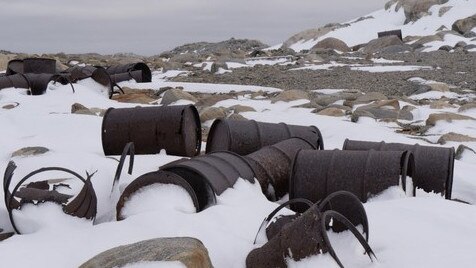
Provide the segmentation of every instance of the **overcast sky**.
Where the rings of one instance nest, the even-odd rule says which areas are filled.
[[[280,43],[292,35],[303,30],[320,26],[330,22],[342,22],[365,15],[384,6],[386,0],[199,0],[0,0],[0,49],[32,53],[57,52],[75,53],[94,52],[106,54],[120,52],[132,52],[144,55],[153,55],[186,43],[201,41],[209,41],[213,42],[225,40],[231,37],[257,39],[271,45]]]

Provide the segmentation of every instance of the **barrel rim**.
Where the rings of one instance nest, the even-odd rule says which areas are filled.
[[[106,119],[110,112],[111,111],[115,109],[114,107],[109,107],[106,111],[103,116],[102,124],[101,125],[101,141],[103,149],[104,154],[107,155],[106,153],[105,142],[104,144],[105,136],[105,125]]]
[[[198,110],[197,109],[194,105],[191,104],[183,106],[183,109],[191,109],[196,125],[196,138],[197,138],[195,147],[195,151],[193,155],[191,156],[197,156],[201,153],[202,138],[201,123]],[[182,124],[185,124],[185,120],[181,122],[182,135],[184,138],[186,133],[184,133],[185,129],[184,125]],[[185,152],[186,150],[186,145],[187,144],[183,143],[184,148],[183,148]]]
[[[222,151],[227,151],[225,150],[213,151],[209,151],[211,150],[210,146],[211,146],[213,140],[214,134],[218,125],[222,123],[225,124],[227,135],[227,140],[228,138],[227,145],[227,150],[230,150],[231,144],[231,131],[228,122],[229,121],[222,118],[218,118],[213,121],[213,122],[210,128],[207,139],[205,152],[207,154]]]

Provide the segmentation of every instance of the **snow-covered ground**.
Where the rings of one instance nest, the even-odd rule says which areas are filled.
[[[401,29],[403,36],[424,36],[436,34],[441,26],[445,26],[447,30],[452,30],[452,25],[456,20],[465,18],[476,14],[476,0],[451,0],[444,4],[432,6],[429,10],[430,14],[419,19],[415,22],[404,24],[405,20],[405,16],[403,8],[395,11],[396,4],[392,5],[388,10],[383,9],[364,16],[369,18],[359,21],[355,19],[347,22],[350,26],[337,29],[326,34],[316,39],[305,40],[301,40],[291,45],[290,48],[296,51],[306,50],[310,49],[320,41],[328,37],[332,37],[337,38],[343,41],[349,46],[353,46],[366,43],[373,39],[377,38],[377,32]],[[468,44],[476,44],[476,41],[471,41],[472,38],[466,38],[450,34],[446,34],[443,41],[437,41],[425,44],[426,48],[425,51],[433,51],[444,45],[454,46],[458,41],[464,41]],[[453,7],[441,16],[439,16],[439,10],[443,7]]]
[[[28,96],[23,89],[5,89],[0,91],[0,172],[4,172],[9,160],[14,160],[18,166],[13,179],[13,183],[32,170],[46,166],[63,166],[82,174],[97,171],[92,180],[98,199],[98,213],[96,223],[64,215],[58,205],[46,204],[37,207],[30,205],[14,213],[20,229],[26,233],[0,242],[0,262],[3,267],[76,267],[95,255],[112,247],[158,237],[190,236],[198,238],[205,244],[215,267],[244,267],[247,253],[254,248],[253,241],[262,219],[278,205],[264,198],[258,184],[240,180],[220,196],[216,205],[196,214],[184,192],[175,188],[152,186],[133,198],[125,209],[126,219],[119,222],[113,220],[115,204],[110,194],[117,161],[104,156],[101,144],[101,116],[71,114],[71,105],[77,102],[89,107],[133,107],[137,104],[119,103],[108,99],[99,86],[89,81],[76,86],[75,95],[69,86],[59,86],[40,96]],[[350,233],[330,234],[336,251],[346,267],[473,267],[475,262],[474,252],[476,237],[476,206],[445,200],[437,195],[420,195],[415,198],[408,198],[398,189],[390,189],[366,204],[370,227],[370,243],[378,258],[377,263],[371,263]],[[238,104],[254,107],[256,111],[242,113],[246,118],[269,122],[282,122],[301,125],[315,125],[321,130],[327,149],[341,148],[346,137],[361,140],[412,143],[426,143],[395,132],[394,124],[365,119],[353,124],[347,116],[339,118],[316,115],[309,109],[292,107],[308,102],[304,100],[272,103],[268,100],[251,99],[250,94],[239,98],[221,101],[213,106],[229,107]],[[153,82],[142,84],[127,81],[120,85],[134,88],[158,89],[165,86],[183,86],[184,90],[199,92],[262,91],[274,92],[280,89],[234,85],[218,85],[168,82],[163,78],[180,74],[176,72],[167,74],[154,73]],[[476,205],[476,154],[468,153],[455,163],[453,197]],[[156,155],[137,155],[133,175],[124,172],[120,182],[123,186],[142,174],[155,170],[161,165],[180,158],[163,153]],[[460,125],[452,123],[438,123],[434,131],[440,134],[454,131],[475,136],[476,123],[466,121]],[[289,267],[337,267],[329,255],[318,255],[296,263],[290,260]],[[12,152],[26,146],[44,146],[51,150],[46,154],[28,157],[11,157]],[[0,228],[12,231],[3,201],[0,206]],[[428,107],[422,106],[413,112],[416,120],[425,120],[430,112]],[[62,173],[52,172],[37,176],[35,180],[65,178]],[[77,193],[81,185],[73,181],[67,181],[72,187],[71,193]],[[19,107],[7,110],[1,107],[18,101]],[[177,201],[172,204],[156,206],[165,199]],[[476,118],[476,108],[463,113]],[[336,90],[319,90],[323,94],[334,94]],[[476,150],[476,142],[464,144]],[[455,111],[450,108],[441,111]]]

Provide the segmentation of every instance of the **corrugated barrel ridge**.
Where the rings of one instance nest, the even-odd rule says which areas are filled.
[[[216,119],[212,125],[207,140],[206,153],[225,150],[235,152],[241,155],[246,155],[256,151],[263,147],[268,146],[293,137],[299,137],[306,140],[320,149],[324,148],[322,136],[318,128],[314,126],[305,126],[289,125],[282,123],[277,124],[271,123],[258,122],[253,120],[240,120]]]
[[[422,146],[417,144],[411,145],[407,144],[378,142],[356,141],[347,139],[344,143],[343,150],[369,150],[371,149],[383,151],[410,151],[413,153],[415,161],[415,172],[413,178],[415,186],[422,189],[427,192],[435,192],[444,194],[447,199],[451,199],[452,185],[453,181],[454,161],[455,153],[454,148],[448,148],[432,146]]]

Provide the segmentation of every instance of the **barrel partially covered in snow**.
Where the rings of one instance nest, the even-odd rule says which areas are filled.
[[[174,155],[191,157],[199,154],[201,146],[201,127],[198,112],[193,105],[187,105],[183,106],[138,107],[132,108],[108,109],[104,116],[102,126],[102,144],[105,155],[120,155],[125,145],[130,142],[134,142],[136,154],[154,154],[158,153],[164,148],[168,154]]]
[[[288,125],[284,123],[279,124],[259,122],[252,120],[240,120],[218,119],[211,126],[207,141],[206,153],[223,150],[232,151],[241,155],[246,155],[256,151],[263,147],[268,146],[293,137],[299,137],[305,139],[317,148],[322,149],[324,148],[322,136],[318,128],[314,126],[308,126]]]
[[[116,65],[106,68],[107,72],[111,75],[111,78],[115,84],[123,81],[125,81],[132,79],[139,83],[148,82],[152,82],[152,76],[150,68],[145,63],[139,62],[137,63],[133,63],[122,65]]]
[[[168,164],[159,169],[174,173],[186,180],[192,187],[198,198],[199,210],[200,211],[216,203],[216,196],[220,195],[227,189],[232,187],[240,177],[254,183],[254,174],[252,168],[242,156],[231,152],[217,152],[200,156],[190,159],[181,159]]]
[[[321,200],[331,194],[338,191],[348,191],[356,195],[362,202],[366,202],[369,196],[377,194],[392,186],[405,185],[407,176],[412,177],[414,169],[413,155],[409,152],[387,151],[377,151],[373,150],[365,151],[346,151],[334,150],[330,151],[304,150],[297,153],[291,174],[289,196],[290,199],[299,198],[304,198],[314,202]],[[302,212],[304,208],[298,205],[294,205],[293,209]]]
[[[453,180],[454,162],[455,152],[454,148],[448,148],[432,146],[422,146],[417,144],[411,145],[407,144],[378,142],[356,141],[347,139],[344,143],[343,150],[365,150],[394,151],[410,151],[413,153],[415,161],[415,172],[413,177],[413,181],[415,186],[422,189],[427,192],[435,192],[444,194],[447,199],[451,199],[452,186]]]

